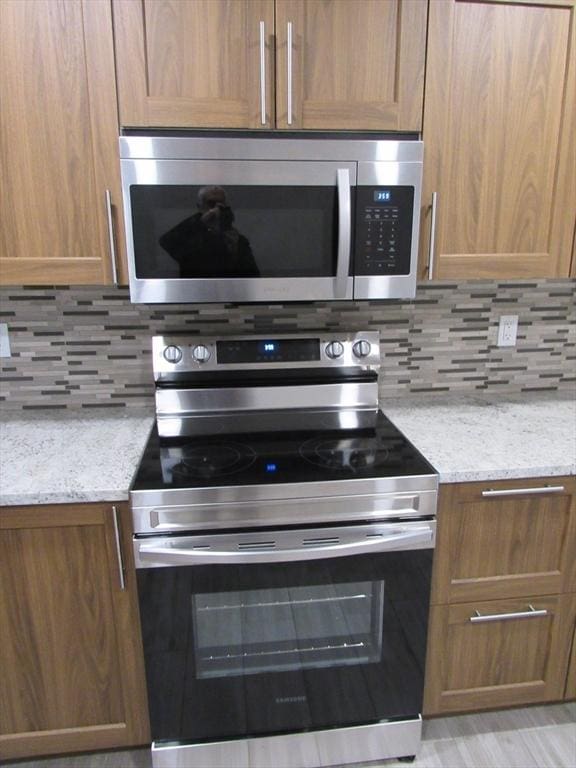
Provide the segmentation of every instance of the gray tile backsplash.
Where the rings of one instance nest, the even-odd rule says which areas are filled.
[[[46,288],[0,288],[0,321],[8,325],[12,357],[0,359],[0,397],[2,409],[130,407],[152,404],[151,336],[158,333],[185,332],[192,334],[267,334],[305,330],[337,330],[379,329],[382,345],[381,398],[411,393],[476,394],[487,391],[509,393],[537,390],[574,389],[576,382],[576,314],[573,279],[512,282],[421,283],[414,301],[261,305],[131,305],[126,288],[100,287]],[[499,316],[519,315],[518,338],[516,347],[496,346]]]

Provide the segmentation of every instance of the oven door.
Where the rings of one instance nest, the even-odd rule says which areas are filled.
[[[435,539],[435,521],[407,522],[205,535],[136,538],[134,543],[153,739],[157,745],[262,736],[412,718],[421,713],[432,556]]]
[[[353,190],[356,184],[356,162],[307,161],[161,160],[148,158],[121,160],[131,300],[142,303],[315,300],[352,299],[351,253]]]

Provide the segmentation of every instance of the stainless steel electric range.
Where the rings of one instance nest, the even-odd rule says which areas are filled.
[[[136,562],[155,766],[244,766],[252,768],[319,766],[416,755],[420,741],[424,667],[437,494],[437,473],[378,408],[379,338],[375,333],[323,333],[215,338],[154,337],[153,362],[156,391],[156,423],[131,490]]]

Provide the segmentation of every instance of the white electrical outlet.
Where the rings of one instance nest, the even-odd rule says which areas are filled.
[[[516,344],[518,321],[518,316],[514,315],[507,316],[501,316],[499,322],[498,339],[497,343],[499,347],[506,346],[515,346]]]
[[[6,323],[0,323],[0,358],[7,358],[11,357],[11,353],[8,332],[8,327]]]

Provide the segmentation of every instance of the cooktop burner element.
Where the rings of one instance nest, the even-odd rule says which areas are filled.
[[[300,455],[309,462],[326,469],[352,473],[368,469],[373,469],[385,464],[388,454],[387,450],[380,450],[375,437],[369,435],[368,437],[336,438],[314,438],[305,442],[300,448]]]
[[[186,446],[182,450],[182,460],[171,467],[174,480],[184,482],[188,479],[210,479],[224,476],[245,470],[256,460],[256,453],[249,447],[238,443],[224,442]]]

